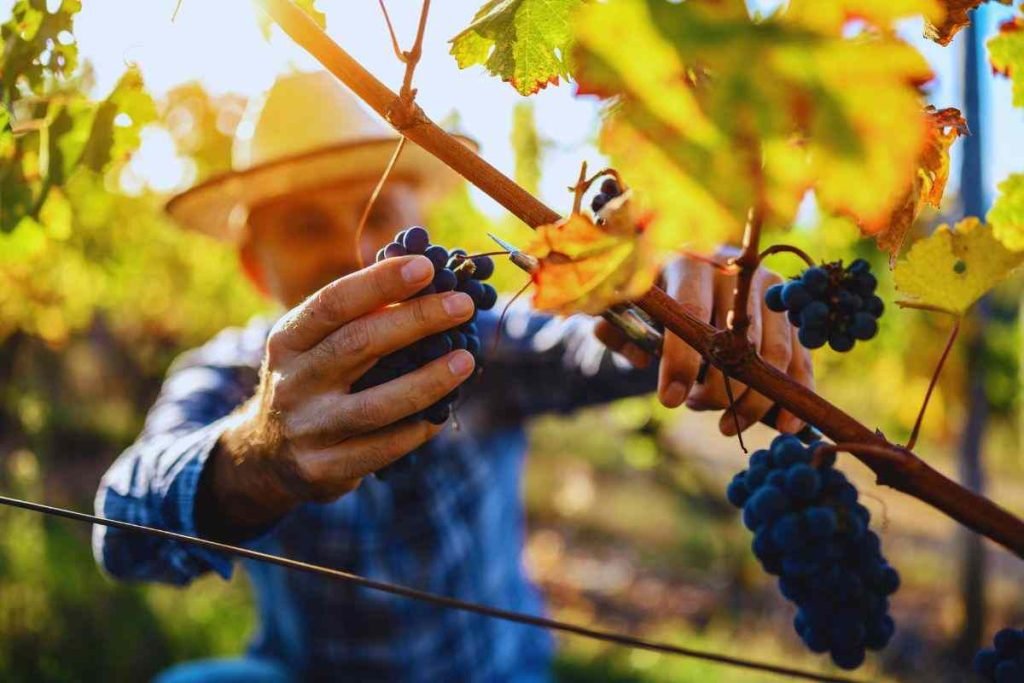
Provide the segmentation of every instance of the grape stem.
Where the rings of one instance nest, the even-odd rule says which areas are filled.
[[[751,353],[712,353],[716,329],[687,312],[684,307],[656,286],[633,303],[729,375],[767,397],[807,423],[814,425],[838,444],[857,444],[853,454],[875,472],[879,484],[890,486],[919,499],[1024,558],[1024,522],[990,500],[952,481],[908,450],[899,448],[825,399]],[[559,215],[423,115],[412,124],[388,117],[396,95],[324,33],[316,24],[289,0],[258,0],[262,7],[297,43],[308,51],[370,106],[410,138],[463,176],[532,228],[559,221]],[[751,233],[760,231],[760,214],[751,223]]]
[[[400,136],[393,153],[366,203],[356,230],[354,238],[354,247],[359,268],[362,269],[365,265],[362,254],[361,239],[368,218],[382,190],[404,147],[406,137]]]
[[[796,246],[787,244],[776,244],[765,249],[759,254],[758,259],[759,265],[766,257],[780,253],[791,253],[801,258],[810,268],[816,265],[815,261],[805,252]]]
[[[956,316],[947,342],[934,371],[910,436],[906,445],[907,450],[913,449],[916,443],[918,438],[924,415],[930,399],[946,360],[957,337],[960,328],[961,318]]]

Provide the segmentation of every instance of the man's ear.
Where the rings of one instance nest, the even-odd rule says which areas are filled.
[[[256,287],[259,292],[265,296],[270,296],[263,267],[250,240],[245,240],[242,244],[239,251],[239,259],[243,271],[252,284]]]

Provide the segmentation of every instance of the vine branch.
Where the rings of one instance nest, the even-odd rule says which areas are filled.
[[[657,286],[633,302],[730,376],[766,396],[806,422],[815,425],[834,442],[859,445],[854,455],[875,472],[879,484],[887,485],[919,499],[1024,558],[1024,522],[985,497],[972,492],[943,475],[908,450],[899,448],[825,399],[750,353],[734,358],[712,352],[715,329],[692,315]],[[559,215],[424,116],[421,124],[401,132],[464,177],[532,228],[559,220]],[[274,20],[297,42],[384,118],[397,96],[339,46],[289,0],[257,0]]]

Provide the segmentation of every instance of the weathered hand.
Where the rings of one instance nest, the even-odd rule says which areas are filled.
[[[684,403],[694,411],[725,410],[718,424],[724,435],[735,435],[736,425],[729,405],[723,374],[714,367],[710,367],[704,382],[696,384],[701,361],[700,355],[676,336],[666,332],[659,372],[658,396],[665,406],[673,408]],[[784,314],[771,311],[764,305],[764,290],[783,280],[779,275],[760,268],[753,278],[749,300],[750,323],[748,338],[764,360],[808,387],[814,388],[813,368],[809,353],[797,340],[796,329],[789,325]],[[723,328],[732,305],[736,276],[699,259],[683,256],[670,263],[663,273],[665,289],[689,314]],[[772,406],[772,401],[732,378],[730,383],[741,431],[758,421]],[[613,326],[603,320],[598,323],[595,334],[611,349],[623,354],[635,365],[642,367],[650,363],[651,358]],[[776,425],[781,431],[795,433],[803,427],[803,421],[782,409]]]
[[[475,363],[471,354],[463,350],[455,351],[415,371],[375,387],[353,393],[350,388],[380,357],[466,321],[473,313],[472,299],[464,293],[453,292],[408,299],[430,282],[434,269],[423,255],[386,260],[328,284],[281,318],[269,336],[257,394],[237,413],[237,423],[223,434],[209,475],[217,507],[235,524],[252,527],[273,520],[304,501],[329,501],[356,488],[364,476],[382,468],[423,444],[442,429],[424,420],[405,420],[442,398],[470,376]]]

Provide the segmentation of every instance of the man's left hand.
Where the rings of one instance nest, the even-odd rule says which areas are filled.
[[[696,383],[702,357],[678,337],[666,331],[659,371],[658,395],[665,407],[674,408],[685,403],[690,409],[700,411],[725,410],[719,422],[720,432],[730,436],[736,434],[736,424],[729,403],[723,375],[717,368],[711,367],[702,383]],[[748,301],[750,318],[748,337],[763,360],[813,390],[813,369],[809,352],[797,340],[796,329],[789,324],[784,313],[771,312],[764,304],[764,293],[767,288],[783,281],[778,274],[759,268],[754,276]],[[702,260],[684,256],[672,261],[663,272],[664,288],[690,314],[719,328],[725,327],[728,314],[732,307],[736,276]],[[730,379],[740,431],[757,422],[772,406],[772,401],[734,379]],[[595,331],[599,339],[612,350],[621,353],[636,366],[643,367],[651,362],[651,357],[627,339],[621,331],[606,321],[600,320]],[[795,433],[804,426],[804,422],[786,410],[781,410],[776,425],[781,432]]]

